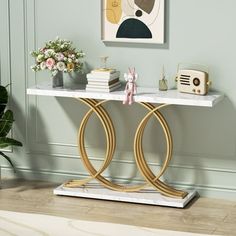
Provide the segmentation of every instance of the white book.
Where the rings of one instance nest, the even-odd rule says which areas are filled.
[[[114,84],[118,82],[119,82],[119,78],[116,78],[112,79],[108,81],[103,80],[99,79],[89,79],[88,81],[88,85],[101,85],[105,86],[104,85],[106,86]]]
[[[107,73],[103,74],[104,73],[88,73],[86,76],[88,80],[91,79],[97,79],[106,80],[110,80],[115,78],[119,78],[120,74],[120,72],[118,71],[115,72],[111,74]]]
[[[120,81],[117,82],[111,85],[99,85],[87,84],[86,88],[94,88],[103,89],[112,88],[117,86],[120,85]]]
[[[121,84],[118,84],[118,85],[111,88],[96,88],[98,87],[92,88],[88,87],[88,89],[86,86],[86,91],[90,92],[88,91],[95,92],[111,92],[121,87]]]

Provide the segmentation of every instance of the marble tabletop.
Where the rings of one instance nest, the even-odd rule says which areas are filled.
[[[146,102],[151,103],[180,105],[195,106],[208,107],[212,107],[223,99],[224,95],[220,93],[216,92],[209,92],[206,96],[190,94],[181,93],[175,89],[164,91],[159,91],[158,88],[154,88],[138,87],[137,93],[134,97],[134,102]],[[78,84],[72,87],[68,88],[52,88],[52,86],[49,82],[44,84],[39,84],[31,87],[27,89],[27,94],[30,95],[48,96],[61,97],[86,98],[96,99],[100,100],[104,100],[123,101],[125,97],[124,91],[122,88],[118,90],[111,92],[91,92],[85,91],[85,85]]]

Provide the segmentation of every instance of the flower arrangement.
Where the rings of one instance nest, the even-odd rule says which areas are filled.
[[[81,71],[83,66],[83,64],[81,60],[85,55],[82,51],[78,51],[74,48],[72,46],[72,42],[64,39],[60,39],[58,36],[55,40],[51,40],[47,42],[43,48],[39,48],[38,50],[34,51],[31,52],[31,54],[36,60],[36,64],[30,67],[34,71],[46,70],[47,69],[51,71],[53,76],[57,74],[59,71],[64,72]]]

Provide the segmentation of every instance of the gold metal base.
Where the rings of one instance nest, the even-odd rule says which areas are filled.
[[[142,120],[137,128],[134,140],[134,154],[137,165],[146,182],[147,183],[135,186],[128,186],[116,184],[105,178],[101,175],[111,163],[114,153],[116,145],[116,139],[114,126],[109,116],[102,105],[109,100],[104,100],[99,102],[93,99],[89,99],[79,98],[83,103],[90,107],[90,110],[85,115],[81,123],[78,134],[78,145],[82,160],[85,167],[91,176],[90,178],[79,180],[72,180],[66,183],[64,187],[75,188],[85,185],[85,184],[94,179],[98,180],[103,186],[112,190],[124,192],[134,192],[139,191],[149,185],[151,185],[161,193],[166,196],[177,198],[184,198],[188,193],[183,191],[177,190],[167,185],[160,180],[160,178],[166,170],[172,157],[172,150],[173,146],[172,137],[167,122],[158,110],[168,105],[169,104],[163,104],[156,107],[148,103],[139,103],[149,111],[145,117]],[[147,163],[144,156],[142,142],[144,131],[147,124],[153,114],[159,123],[160,123],[165,135],[167,148],[165,160],[160,172],[156,175],[152,172]],[[95,113],[101,122],[105,132],[107,145],[106,148],[106,154],[103,162],[99,170],[96,170],[90,161],[86,151],[84,138],[86,125],[93,111]]]

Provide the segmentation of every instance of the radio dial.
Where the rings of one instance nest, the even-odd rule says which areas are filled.
[[[200,85],[200,81],[199,78],[195,78],[193,79],[193,83],[195,86],[199,86]]]

